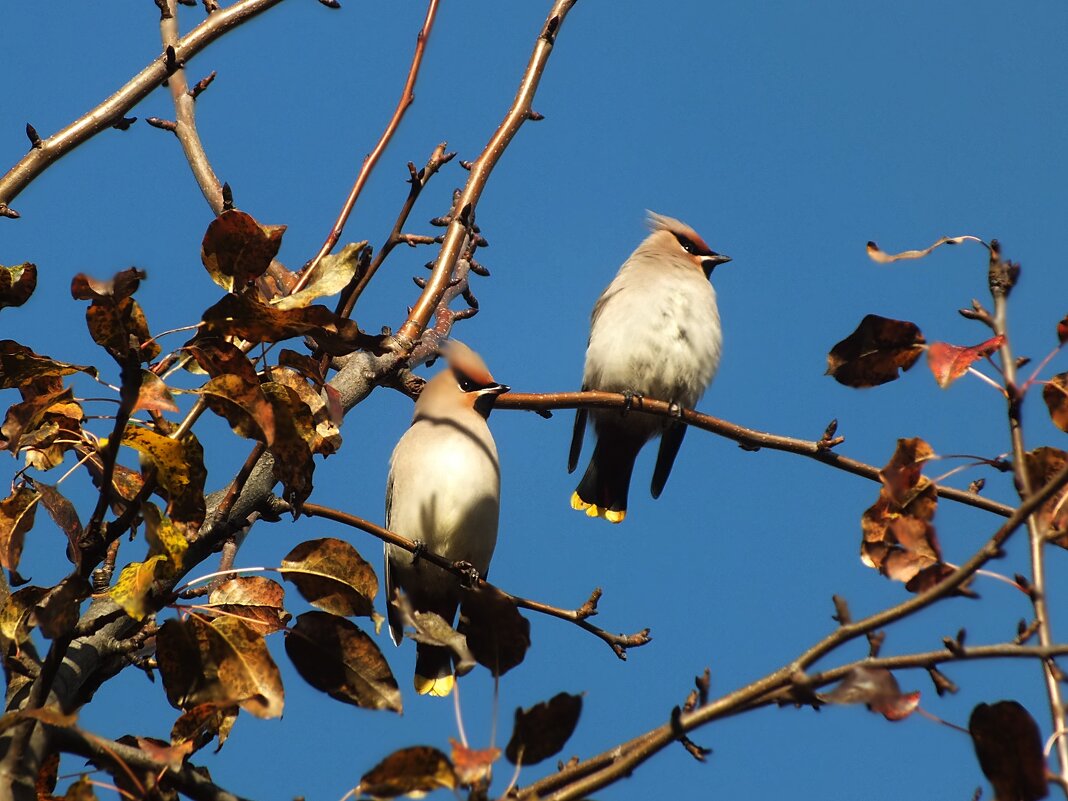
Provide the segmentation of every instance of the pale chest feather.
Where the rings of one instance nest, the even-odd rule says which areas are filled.
[[[609,391],[628,391],[693,407],[712,380],[720,360],[722,337],[715,293],[709,282],[693,270],[660,270],[654,279],[636,280],[633,271],[625,268],[608,287],[591,329],[584,375],[584,386]]]
[[[499,466],[496,448],[484,421],[480,417],[469,427],[461,427],[453,421],[420,420],[409,429],[399,442],[391,459],[389,508],[386,525],[398,533],[423,543],[431,550],[449,559],[469,561],[482,573],[486,573],[496,542],[499,513]]]

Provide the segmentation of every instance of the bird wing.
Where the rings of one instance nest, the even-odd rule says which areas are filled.
[[[391,636],[395,644],[399,645],[403,635],[403,622],[399,611],[393,603],[395,587],[391,569],[390,547],[388,543],[384,545],[384,584],[387,615]],[[388,479],[385,504],[385,528],[392,530],[392,506],[394,482],[393,483],[392,471]]]

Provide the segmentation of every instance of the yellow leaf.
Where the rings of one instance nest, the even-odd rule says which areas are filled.
[[[123,569],[117,581],[108,593],[114,602],[121,606],[129,616],[137,620],[142,620],[151,610],[147,603],[149,594],[157,578],[173,568],[165,555],[159,554],[151,557],[145,561],[132,563]]]

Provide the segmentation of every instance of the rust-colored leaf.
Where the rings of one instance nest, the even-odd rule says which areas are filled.
[[[239,707],[229,704],[204,703],[195,706],[180,716],[172,728],[170,736],[172,744],[190,743],[193,751],[203,747],[214,738],[218,738],[217,750],[221,748],[228,736],[238,715]]]
[[[497,589],[483,584],[464,591],[462,597],[461,614],[458,629],[466,638],[468,647],[477,661],[498,677],[522,662],[530,645],[530,622],[519,613],[514,602]]]
[[[228,689],[230,696],[237,699],[241,708],[260,718],[272,718],[281,716],[284,704],[284,694],[280,672],[269,654],[264,637],[242,622],[232,617],[218,617],[205,627],[212,635],[208,639],[217,663],[220,682]]]
[[[33,263],[26,262],[12,267],[0,267],[0,308],[22,306],[29,298],[35,290],[37,283],[37,268]]]
[[[904,719],[919,706],[920,692],[902,693],[896,679],[890,671],[883,668],[874,668],[861,665],[852,669],[835,689],[817,696],[824,702],[835,704],[854,704],[863,703],[872,711],[883,715],[887,720],[894,721]]]
[[[165,555],[158,554],[140,562],[135,562],[128,565],[122,570],[118,579],[108,592],[112,600],[126,611],[128,615],[136,620],[141,620],[154,610],[149,601],[157,580],[173,574],[173,566]]]
[[[0,340],[0,389],[17,388],[37,378],[47,376],[66,376],[80,371],[96,377],[97,373],[96,367],[70,364],[39,355],[30,349],[12,340]]]
[[[384,657],[373,640],[356,625],[342,617],[317,611],[300,614],[285,640],[286,651],[300,675],[312,686],[337,700],[363,708],[388,710],[401,713],[402,701],[396,681]]]
[[[21,484],[6,498],[0,501],[0,565],[10,571],[16,571],[21,557],[25,535],[32,527],[34,523],[36,508],[40,495],[25,484]]]
[[[299,353],[290,349],[282,348],[278,355],[278,363],[280,367],[285,367],[293,370],[321,387],[325,381],[321,362],[305,354]]]
[[[178,709],[191,709],[204,704],[220,706],[236,705],[237,699],[232,697],[219,680],[217,660],[207,644],[207,635],[201,632],[207,625],[193,616],[183,620],[177,619],[168,620],[160,627],[156,639],[156,658],[165,691],[169,702]]]
[[[887,253],[879,249],[875,242],[868,241],[866,248],[869,258],[878,263],[890,263],[901,260],[919,259],[926,256],[941,245],[953,245],[960,244],[966,241],[973,241],[982,244],[982,240],[974,236],[964,235],[953,237],[942,237],[930,246],[921,250],[908,250],[894,254]]]
[[[20,710],[18,714],[23,718],[36,720],[54,726],[66,728],[75,725],[78,717],[77,712],[68,714],[64,712],[56,706],[48,705],[49,706],[31,709]]]
[[[82,526],[74,505],[54,487],[38,480],[34,485],[40,495],[40,501],[47,511],[54,522],[64,533],[68,540],[67,556],[75,566],[80,566],[80,552],[78,546],[82,536]]]
[[[376,348],[379,340],[360,331],[355,322],[339,316],[323,305],[314,305],[303,308],[283,310],[266,305],[246,295],[227,294],[217,303],[204,312],[203,320],[206,330],[222,336],[236,336],[251,342],[276,342],[298,336],[311,335],[326,354],[343,355],[359,350]]]
[[[935,342],[930,345],[927,352],[928,364],[939,386],[944,389],[967,372],[972,363],[988,356],[999,349],[1005,340],[1002,334],[974,346],[964,347],[942,342]]]
[[[357,243],[348,243],[338,253],[326,255],[318,262],[304,288],[297,292],[283,297],[272,303],[277,309],[289,309],[306,307],[321,297],[330,296],[338,293],[348,285],[356,271],[362,250],[367,247],[367,241]]]
[[[237,375],[219,375],[207,382],[200,390],[201,396],[211,410],[226,420],[237,435],[250,439],[255,439],[268,445],[273,444],[275,433],[275,408],[265,395],[258,381],[252,383]]]
[[[323,538],[302,542],[290,551],[282,561],[279,569],[285,579],[293,583],[304,598],[314,606],[336,615],[347,616],[370,616],[373,611],[373,602],[378,590],[378,579],[373,569],[359,554],[351,544],[335,538]]]
[[[844,385],[857,388],[870,387],[896,380],[900,372],[910,369],[922,353],[925,340],[917,326],[910,322],[891,319],[869,314],[861,322],[854,332],[834,346],[828,355],[827,373]]]
[[[141,377],[141,382],[137,399],[134,406],[133,411],[143,410],[161,412],[165,411],[178,412],[179,408],[175,402],[171,392],[162,379],[150,371],[144,370]]]
[[[77,300],[90,300],[94,301],[109,300],[122,300],[133,295],[139,287],[140,281],[146,278],[146,272],[132,267],[117,273],[109,280],[101,280],[95,279],[83,273],[76,275],[72,281],[71,288],[72,297]]]
[[[86,310],[87,325],[92,338],[121,364],[125,362],[127,353],[132,349],[137,351],[140,362],[150,362],[160,354],[160,346],[152,338],[144,313],[137,301],[130,296],[114,301],[109,299],[94,301]]]
[[[264,635],[284,628],[292,615],[283,608],[284,588],[273,580],[258,576],[236,577],[225,582],[213,590],[209,596],[209,602],[217,613],[234,616],[255,631]]]
[[[457,778],[448,757],[437,749],[427,746],[416,746],[399,750],[391,754],[362,777],[355,791],[376,799],[388,799],[404,796],[417,798],[439,788],[456,789]]]
[[[461,786],[469,787],[477,785],[488,785],[492,777],[492,766],[500,757],[502,752],[499,748],[471,749],[454,739],[450,737],[451,758],[458,781]]]
[[[1047,407],[1052,421],[1060,430],[1068,432],[1068,373],[1061,373],[1052,377],[1044,386],[1042,395]]]
[[[314,463],[309,442],[314,440],[314,427],[310,411],[294,392],[286,387],[272,381],[261,385],[261,389],[273,408],[275,425],[274,436],[270,451],[274,459],[273,471],[275,476],[283,485],[283,497],[297,509],[310,494],[313,486]]]
[[[576,728],[582,710],[582,696],[561,692],[548,701],[540,703],[526,710],[517,707],[512,736],[505,750],[506,759],[513,764],[534,765],[560,752]]]
[[[984,703],[977,705],[970,716],[969,729],[981,769],[993,786],[995,797],[1004,801],[1037,801],[1048,796],[1048,787],[1042,741],[1038,726],[1026,709],[1016,701],[1006,700],[990,705]]]
[[[261,225],[250,214],[234,209],[223,212],[210,223],[203,237],[201,255],[202,261],[213,281],[228,292],[240,292],[251,282],[264,273],[278,252],[286,226],[282,225],[270,226]]]
[[[1035,449],[1025,454],[1024,462],[1033,492],[1037,492],[1068,465],[1068,453],[1060,449],[1043,446]],[[1040,507],[1036,516],[1043,526],[1047,528],[1051,537],[1050,541],[1063,548],[1068,548],[1068,506],[1065,502],[1065,497],[1068,493],[1068,488],[1062,488]]]

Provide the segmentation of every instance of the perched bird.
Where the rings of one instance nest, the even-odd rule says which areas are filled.
[[[392,454],[386,496],[386,527],[424,545],[427,550],[452,561],[465,561],[485,578],[495,546],[498,529],[500,486],[498,453],[486,421],[497,396],[510,388],[495,381],[481,358],[467,346],[452,339],[443,350],[448,366],[428,381],[416,403],[412,425],[401,438]],[[458,577],[389,543],[385,547],[385,584],[390,630],[394,642],[399,645],[404,627],[400,612],[391,602],[398,588],[404,591],[414,610],[435,612],[451,624],[459,602],[460,589]],[[414,686],[419,693],[443,697],[450,694],[454,681],[450,649],[419,643]]]
[[[714,252],[692,228],[679,220],[649,212],[650,235],[638,246],[594,305],[582,384],[582,390],[598,390],[654,398],[692,409],[709,385],[720,361],[722,337],[715,293],[709,281],[713,269],[731,258]],[[581,453],[587,416],[591,416],[597,440],[591,461],[571,500],[572,508],[617,524],[625,518],[629,485],[636,456],[647,441],[662,434],[651,486],[652,497],[660,497],[687,428],[684,423],[629,410],[579,410],[576,414],[568,471],[574,472]]]

